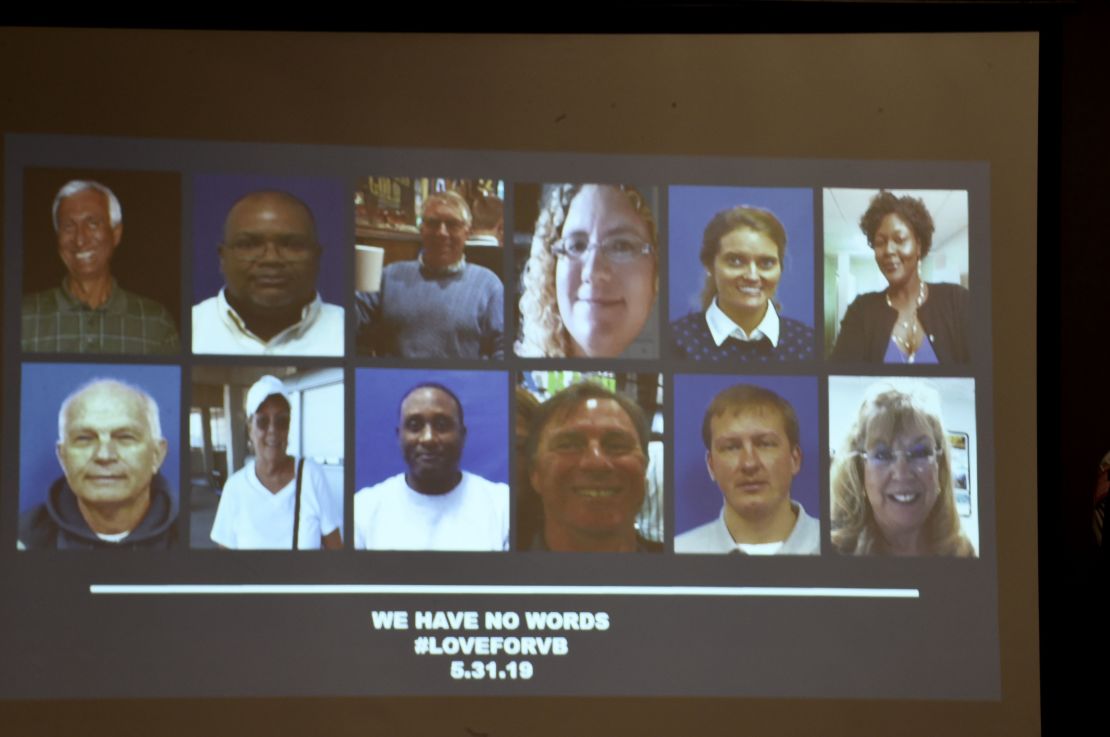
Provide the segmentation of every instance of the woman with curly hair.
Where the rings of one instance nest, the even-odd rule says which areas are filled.
[[[933,219],[922,200],[909,196],[898,197],[887,191],[880,191],[872,200],[859,225],[873,251],[876,263],[888,283],[885,291],[862,294],[854,300],[845,313],[830,360],[881,363],[967,363],[970,359],[968,319],[970,294],[963,286],[943,283],[925,283],[920,274],[921,263],[930,252],[934,227]]]
[[[523,293],[520,302],[522,317],[521,339],[516,345],[516,354],[529,357],[620,357],[642,332],[650,315],[657,291],[657,238],[655,222],[646,198],[635,188],[627,185],[561,184],[551,187],[536,223],[530,256],[522,278]]]
[[[940,555],[974,558],[977,552],[962,531],[955,504],[950,453],[935,392],[918,387],[906,393],[884,383],[871,387],[832,470],[831,541],[840,553],[852,555]]]
[[[702,361],[767,362],[812,360],[814,351],[814,331],[799,321],[780,315],[773,299],[782,276],[787,237],[783,224],[771,211],[751,206],[736,206],[716,213],[704,230],[700,259],[707,275],[702,297],[703,311],[692,313],[672,323],[672,351],[676,357]]]

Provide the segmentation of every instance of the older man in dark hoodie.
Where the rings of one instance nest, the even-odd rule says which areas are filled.
[[[64,400],[59,413],[59,440],[55,451],[64,473],[50,488],[46,501],[25,513],[20,520],[18,541],[22,549],[166,548],[175,541],[177,509],[166,479],[158,473],[169,449],[162,434],[158,407],[152,397],[142,390],[112,379],[93,379]]]

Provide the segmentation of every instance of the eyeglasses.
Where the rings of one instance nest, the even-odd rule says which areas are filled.
[[[273,424],[275,432],[281,432],[288,431],[290,424],[290,416],[285,414],[281,414],[273,417]],[[271,420],[269,416],[256,413],[254,421],[256,426],[260,431],[265,432],[269,430],[271,424]]]
[[[926,469],[938,456],[943,454],[943,449],[929,445],[916,445],[905,450],[899,450],[880,446],[868,452],[859,450],[856,455],[862,458],[873,468],[877,470],[887,470],[893,466],[899,458],[903,459],[911,469],[918,471]]]
[[[253,235],[241,235],[224,244],[236,258],[246,261],[258,261],[266,254],[267,245],[272,243],[278,256],[285,260],[292,261],[304,260],[315,254],[319,247],[317,243],[310,239],[295,235],[275,235],[271,236]]]
[[[439,230],[441,226],[445,226],[450,234],[458,233],[466,227],[465,221],[452,218],[441,218],[430,217],[422,219],[421,227],[434,232]]]
[[[625,236],[615,236],[605,239],[599,243],[591,243],[587,237],[572,235],[556,241],[552,247],[552,252],[557,256],[575,262],[583,261],[590,249],[595,249],[611,263],[616,264],[630,263],[652,253],[653,247],[650,243]]]

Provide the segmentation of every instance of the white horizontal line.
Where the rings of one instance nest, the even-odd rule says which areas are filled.
[[[665,596],[872,598],[920,598],[920,590],[915,588],[785,587],[742,586],[738,587],[692,586],[532,585],[415,585],[393,584],[366,585],[360,584],[253,584],[237,585],[191,584],[143,585],[91,584],[90,593],[96,595],[409,595],[560,595]]]

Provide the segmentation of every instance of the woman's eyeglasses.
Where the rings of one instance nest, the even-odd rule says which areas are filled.
[[[857,451],[856,455],[862,458],[873,468],[880,470],[886,470],[890,468],[900,459],[904,460],[909,467],[915,470],[921,470],[927,468],[937,457],[943,453],[943,449],[927,444],[913,446],[905,450],[899,450],[880,446],[868,451]]]
[[[599,243],[592,243],[585,236],[568,236],[555,242],[552,247],[552,251],[556,256],[564,258],[574,262],[579,262],[585,259],[586,255],[591,249],[595,249],[611,263],[617,264],[628,263],[652,253],[653,247],[649,242],[623,236],[616,236],[605,239]]]

